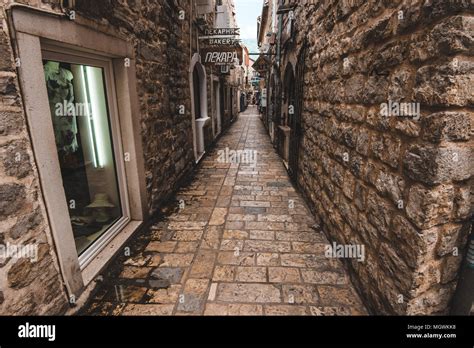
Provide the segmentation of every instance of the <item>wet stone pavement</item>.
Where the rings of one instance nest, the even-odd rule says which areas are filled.
[[[255,108],[240,115],[237,121],[219,141],[217,146],[201,164],[191,183],[180,190],[160,221],[134,239],[130,256],[120,256],[103,274],[101,283],[93,299],[81,313],[87,315],[365,315],[366,311],[350,282],[340,260],[325,257],[325,245],[330,244],[325,236],[315,228],[315,221],[301,197],[295,190],[281,161],[272,146]],[[251,150],[246,152],[232,156],[232,150]],[[256,162],[253,157],[253,151],[257,151]]]

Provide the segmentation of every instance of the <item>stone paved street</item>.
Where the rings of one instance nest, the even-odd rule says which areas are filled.
[[[220,140],[216,148],[200,166],[193,181],[179,192],[173,204],[177,208],[169,210],[164,219],[139,237],[130,257],[121,257],[107,271],[96,295],[84,313],[98,315],[339,315],[358,315],[366,313],[348,278],[340,260],[326,258],[324,251],[327,240],[323,234],[313,228],[315,223],[301,196],[294,189],[283,165],[273,148],[254,107],[250,107]],[[219,157],[226,148],[230,150],[258,150],[256,166],[245,163],[222,164]]]

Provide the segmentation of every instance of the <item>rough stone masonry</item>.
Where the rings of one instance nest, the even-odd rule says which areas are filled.
[[[188,75],[191,48],[189,20],[181,21],[177,18],[181,9],[190,14],[188,1],[99,1],[79,0],[75,2],[78,23],[91,27],[98,31],[126,39],[133,43],[137,59],[137,78],[144,153],[149,211],[152,215],[167,197],[177,188],[178,182],[192,170],[194,161],[192,137],[190,93]],[[42,195],[39,185],[39,179],[27,129],[26,118],[16,71],[13,44],[10,37],[6,11],[8,1],[0,3],[0,243],[20,245],[37,244],[39,248],[38,260],[34,263],[27,259],[0,258],[0,314],[37,315],[64,313],[68,306],[68,301],[61,277]],[[61,13],[60,0],[26,1],[15,2],[40,9]],[[186,115],[178,115],[178,106],[185,104]]]
[[[391,0],[315,1],[301,0],[296,18],[300,18],[300,44],[305,36],[309,39],[310,52],[307,62],[303,144],[300,184],[332,241],[344,244],[365,244],[367,253],[365,262],[354,261],[351,265],[353,281],[375,313],[392,314],[433,314],[446,312],[455,287],[472,215],[472,138],[474,63],[473,56],[474,6],[471,0]],[[190,51],[189,22],[179,22],[177,7],[187,9],[189,1],[77,0],[76,4],[83,24],[109,34],[125,38],[134,43],[137,59],[137,76],[146,171],[149,212],[157,211],[160,203],[192,168],[193,157],[188,72]],[[0,3],[0,243],[39,244],[38,261],[0,259],[0,314],[62,314],[68,306],[52,239],[27,126],[15,65],[14,46],[10,38],[5,9],[9,0]],[[396,117],[380,117],[380,104],[391,102],[420,102],[421,117],[419,121]],[[25,0],[17,2],[59,13],[59,0]],[[180,118],[175,111],[182,102],[186,108],[186,117]]]
[[[318,1],[301,1],[296,12],[300,46],[307,37],[309,50],[306,60],[302,151],[300,155],[300,185],[331,240],[344,244],[365,244],[367,253],[365,262],[354,261],[349,264],[354,282],[373,312],[381,314],[446,314],[456,285],[459,268],[463,258],[472,218],[473,149],[472,126],[474,115],[474,2],[467,0],[363,0],[341,1],[322,0]],[[381,104],[398,103],[419,103],[421,113],[419,121],[413,117],[382,117]]]

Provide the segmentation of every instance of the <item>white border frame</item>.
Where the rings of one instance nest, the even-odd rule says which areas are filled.
[[[20,60],[19,77],[27,121],[39,174],[41,187],[48,214],[49,222],[62,276],[69,295],[79,296],[83,292],[86,285],[105,267],[112,257],[147,217],[147,207],[144,163],[139,114],[134,53],[133,46],[124,40],[94,30],[61,17],[26,8],[13,8],[11,14],[13,26],[12,34],[17,46]],[[42,64],[42,50],[52,43],[69,54],[74,49],[75,55],[108,61],[116,79],[109,82],[115,85],[117,108],[124,151],[130,154],[130,161],[124,163],[130,207],[130,222],[104,246],[102,250],[81,270],[70,223],[63,185],[59,165]],[[124,64],[124,58],[129,59],[129,65]],[[68,225],[72,233],[66,232]]]

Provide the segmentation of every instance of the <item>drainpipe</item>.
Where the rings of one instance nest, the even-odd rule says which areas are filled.
[[[462,315],[466,316],[472,313],[474,302],[474,234],[472,230],[471,231],[466,258],[462,268],[458,285],[453,301],[451,309],[451,315]]]

